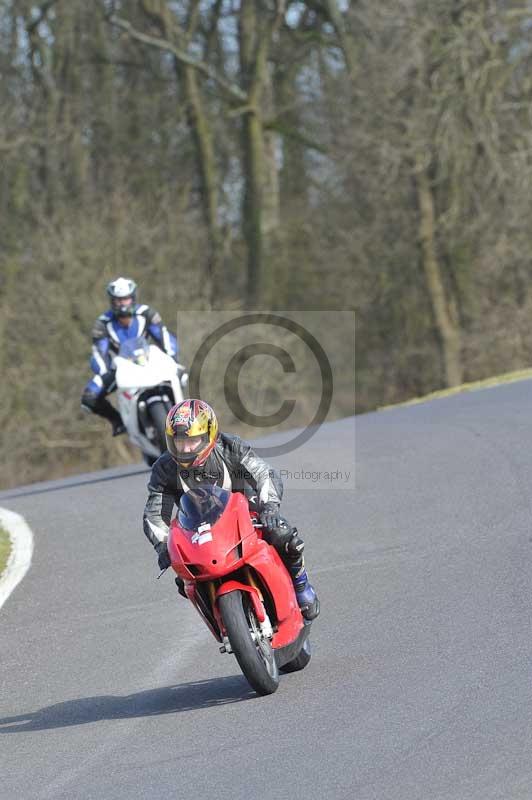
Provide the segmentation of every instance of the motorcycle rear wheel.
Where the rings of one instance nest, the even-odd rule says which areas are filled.
[[[271,694],[277,690],[279,683],[279,670],[275,659],[275,655],[270,642],[259,637],[260,629],[252,604],[246,592],[233,591],[220,597],[218,602],[220,611],[233,652],[244,675],[254,690],[261,695]]]

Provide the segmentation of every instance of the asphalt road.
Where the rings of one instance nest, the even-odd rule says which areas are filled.
[[[116,471],[0,494],[0,504],[23,515],[36,534],[33,566],[0,612],[1,691],[0,706],[0,796],[2,800],[175,798],[201,796],[242,800],[346,798],[360,800],[514,800],[532,797],[531,577],[532,573],[532,383],[525,382],[356,418],[356,481],[289,479],[284,508],[305,536],[310,571],[322,601],[322,614],[313,627],[314,656],[306,671],[283,677],[277,694],[260,699],[251,692],[233,657],[219,654],[217,644],[194,611],[176,592],[168,576],[158,581],[152,553],[139,528],[148,474]],[[299,451],[277,461],[290,469],[348,464],[352,458],[353,419],[327,425]]]

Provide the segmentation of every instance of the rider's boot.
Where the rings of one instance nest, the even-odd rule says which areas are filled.
[[[105,413],[100,415],[108,419],[111,423],[112,427],[112,436],[115,437],[126,432],[126,427],[124,424],[121,416],[117,409],[108,401],[104,399],[103,403],[105,403],[108,408],[105,409]]]
[[[293,527],[291,536],[285,547],[286,558],[285,562],[292,578],[298,604],[305,619],[312,620],[318,616],[320,609],[319,601],[316,593],[308,578],[303,556],[304,544],[296,529]]]
[[[81,400],[81,407],[93,413],[106,419],[111,423],[112,429],[112,435],[116,436],[126,432],[126,428],[118,411],[106,398],[96,393],[86,389],[83,394]]]
[[[112,436],[115,437],[126,432],[126,427],[118,410],[105,398],[100,398],[97,405],[94,409],[94,412],[108,420],[111,424],[112,428]]]
[[[120,419],[120,422],[113,423],[112,428],[112,436],[115,437],[120,435],[126,433],[126,428],[122,421]]]
[[[288,568],[291,575],[296,594],[296,598],[303,617],[307,620],[313,620],[319,615],[320,609],[320,602],[314,589],[309,580],[302,556],[301,561],[299,565],[292,563],[288,564]]]

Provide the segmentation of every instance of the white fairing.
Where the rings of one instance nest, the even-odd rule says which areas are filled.
[[[139,430],[138,417],[138,405],[142,392],[147,389],[160,386],[160,397],[164,399],[167,404],[173,405],[183,399],[182,389],[177,374],[177,365],[174,360],[155,345],[150,345],[145,363],[139,364],[118,354],[115,358],[117,395],[119,409],[131,441],[143,451],[148,456],[158,457],[161,453],[156,437],[152,440]]]

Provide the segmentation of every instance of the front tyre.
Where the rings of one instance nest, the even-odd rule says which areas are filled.
[[[276,691],[279,684],[279,672],[274,653],[270,642],[261,636],[259,623],[256,618],[252,603],[246,592],[233,591],[219,597],[218,604],[231,646],[242,672],[254,690],[261,695],[267,695]]]
[[[156,431],[156,437],[157,445],[162,453],[167,449],[165,432],[167,412],[165,405],[161,400],[150,404],[149,407],[149,413]]]

